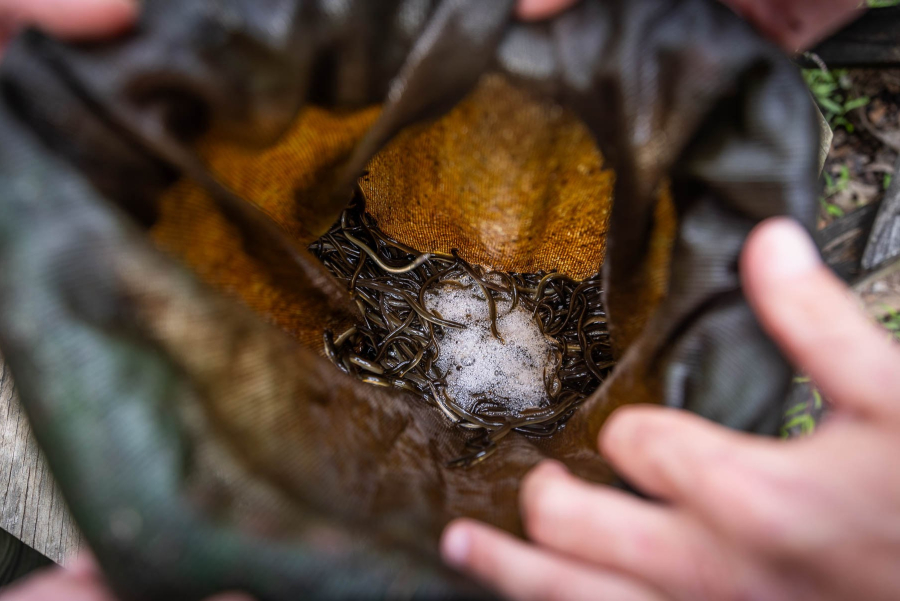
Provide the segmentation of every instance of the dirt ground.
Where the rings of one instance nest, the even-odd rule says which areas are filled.
[[[822,229],[860,208],[883,199],[892,176],[896,176],[900,151],[900,70],[877,70],[855,69],[840,73],[843,89],[840,102],[867,97],[869,102],[844,114],[846,123],[834,126],[834,139],[824,170],[818,227]],[[886,335],[892,335],[900,341],[900,260],[855,283],[853,290],[865,311],[887,329]],[[827,410],[827,404],[808,379],[801,377],[796,380],[781,431],[783,437],[805,436],[813,432]]]
[[[848,86],[847,96],[851,98],[870,98],[867,104],[848,113],[846,117],[851,126],[841,125],[835,128],[832,148],[826,162],[825,171],[829,176],[823,183],[824,188],[819,227],[823,227],[858,208],[882,199],[900,154],[900,69],[891,70],[849,69],[842,77]]]
[[[846,119],[850,124],[835,127],[833,144],[824,169],[822,199],[818,226],[822,228],[863,206],[882,200],[889,184],[897,169],[900,152],[900,69],[852,69],[842,73],[847,98],[869,98],[868,104],[847,113]],[[889,269],[857,284],[856,290],[873,317],[882,318],[892,311],[900,311],[900,269]]]

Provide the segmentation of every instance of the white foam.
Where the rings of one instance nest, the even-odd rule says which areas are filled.
[[[479,397],[487,397],[516,411],[543,406],[547,399],[543,378],[544,368],[548,360],[548,351],[551,347],[532,318],[531,312],[519,306],[510,313],[510,301],[497,299],[497,330],[505,342],[501,342],[491,335],[488,304],[479,287],[469,278],[460,280],[465,288],[443,285],[428,291],[425,298],[427,307],[446,319],[467,325],[467,329],[444,328],[445,336],[440,343],[440,356],[436,364],[447,376],[447,391],[461,407],[471,410]]]

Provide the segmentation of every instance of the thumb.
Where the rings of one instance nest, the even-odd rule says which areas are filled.
[[[760,225],[749,237],[741,259],[741,271],[747,295],[763,326],[790,358],[810,376],[836,407],[873,415],[900,415],[900,351],[891,338],[864,315],[848,290],[822,262],[812,240],[800,225],[788,218],[774,218]]]

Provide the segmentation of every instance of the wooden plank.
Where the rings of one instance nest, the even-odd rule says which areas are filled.
[[[20,405],[9,370],[0,357],[0,527],[31,547],[58,563],[65,565],[76,556],[83,545],[81,537],[72,519],[33,436],[26,416]]]

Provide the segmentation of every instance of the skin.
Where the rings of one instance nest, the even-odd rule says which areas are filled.
[[[0,0],[0,53],[8,40],[21,28],[27,26],[39,26],[42,30],[67,39],[75,40],[117,35],[128,30],[137,16],[139,6],[136,0]]]
[[[12,34],[24,25],[36,25],[44,30],[65,38],[80,39],[119,34],[130,29],[139,8],[137,0],[0,0],[0,50]],[[763,32],[787,50],[793,52],[810,46],[854,17],[859,11],[861,0],[723,0],[726,4],[752,22]],[[518,0],[518,15],[525,20],[537,20],[546,18],[574,4],[578,0]]]
[[[844,286],[821,262],[809,236],[794,222],[779,217],[759,226],[749,238],[740,264],[747,295],[765,328],[797,366],[808,373],[833,404],[835,414],[810,438],[787,442],[734,432],[682,411],[638,405],[615,412],[600,435],[599,450],[624,477],[654,499],[650,501],[578,480],[557,463],[540,464],[523,482],[520,501],[529,543],[465,519],[451,524],[444,533],[441,550],[446,561],[513,599],[690,600],[764,600],[897,599],[900,577],[900,478],[892,464],[900,451],[900,346],[863,314]]]
[[[795,52],[810,47],[859,14],[862,0],[721,0],[727,5],[753,23],[766,35],[789,52]],[[528,20],[538,20],[549,17],[575,4],[578,0],[519,0],[518,11],[519,17]]]

